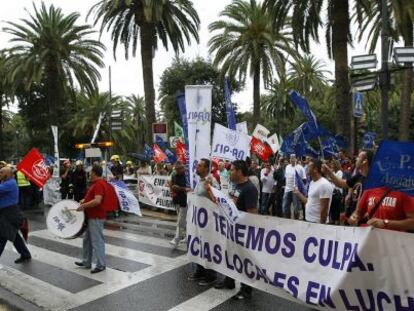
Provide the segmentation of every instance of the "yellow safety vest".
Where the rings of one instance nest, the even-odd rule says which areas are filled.
[[[22,172],[18,171],[17,174],[17,181],[18,187],[23,187],[30,186],[30,182],[27,180],[25,176]]]

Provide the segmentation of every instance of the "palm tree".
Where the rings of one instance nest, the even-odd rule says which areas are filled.
[[[148,123],[146,119],[145,106],[145,102],[144,98],[138,95],[132,94],[126,98],[126,108],[128,112],[129,117],[129,121],[131,124],[132,130],[134,133],[133,137],[135,138],[134,140],[135,144],[133,145],[137,145],[138,149],[142,150],[145,144],[146,133],[147,133],[149,128]]]
[[[9,54],[7,61],[10,66],[10,74],[12,79],[16,84],[23,83],[26,89],[30,89],[35,83],[42,83],[45,87],[45,101],[47,105],[49,120],[49,125],[56,124],[58,115],[57,108],[64,106],[68,93],[68,86],[73,89],[76,81],[79,89],[91,92],[97,89],[97,80],[101,78],[97,68],[105,66],[102,61],[104,46],[100,42],[89,38],[94,32],[89,25],[76,25],[80,13],[72,13],[68,15],[64,15],[61,10],[51,5],[48,9],[43,2],[39,10],[34,3],[34,14],[29,14],[29,19],[22,19],[20,23],[9,22],[3,30],[11,35],[10,43],[15,45],[8,50]]]
[[[7,57],[5,51],[0,51],[0,159],[4,159],[3,148],[3,127],[4,129],[3,119],[4,117],[2,107],[10,103],[12,99],[13,89],[9,76],[9,69],[6,63],[6,59]]]
[[[95,13],[95,24],[101,22],[100,32],[111,30],[111,37],[113,41],[113,46],[114,56],[119,43],[125,46],[125,58],[128,59],[129,53],[129,49],[132,49],[132,55],[135,57],[138,43],[140,43],[144,85],[145,99],[145,106],[148,124],[152,124],[156,120],[155,109],[155,94],[153,76],[153,58],[158,45],[158,39],[160,39],[164,47],[168,50],[170,42],[175,52],[184,51],[185,47],[185,40],[189,45],[191,42],[191,38],[195,38],[198,43],[199,39],[198,32],[200,21],[191,1],[187,0],[173,1],[175,0],[121,0],[117,1],[101,0],[91,8],[89,14]],[[147,133],[147,140],[152,142],[152,133],[150,129]]]
[[[327,85],[329,81],[327,77],[330,73],[326,68],[326,66],[324,62],[315,58],[313,55],[305,55],[297,61],[292,63],[290,68],[288,72],[288,75],[294,89],[298,90],[299,92],[307,98],[309,97],[313,97],[314,94],[322,92]]]
[[[108,121],[112,110],[120,110],[121,108],[119,104],[120,97],[116,96],[111,96],[108,92],[102,93],[96,91],[90,94],[82,92],[78,94],[76,100],[76,110],[71,119],[67,122],[66,126],[70,129],[74,136],[84,136],[92,138],[94,132],[97,125],[100,113],[104,114],[106,121],[102,122],[101,127],[101,132],[109,133],[109,123]]]
[[[270,87],[269,91],[270,91],[269,95],[263,98],[262,107],[266,114],[266,118],[270,121],[276,122],[276,133],[279,135],[283,135],[287,134],[285,124],[292,122],[295,116],[295,108],[292,104],[289,98],[289,93],[293,86],[291,80],[287,75],[286,70],[283,66],[279,68],[279,75],[278,79],[275,79]]]
[[[211,32],[220,31],[220,33],[213,36],[209,42],[210,49],[210,53],[215,53],[214,66],[221,66],[222,72],[245,82],[247,74],[253,78],[253,116],[255,124],[260,122],[260,87],[261,79],[263,79],[265,87],[270,86],[274,76],[274,71],[278,69],[285,61],[285,54],[294,55],[295,53],[291,47],[291,42],[289,30],[285,27],[280,26],[273,22],[271,16],[265,9],[261,3],[257,3],[256,0],[235,0],[223,10],[219,15],[225,19],[214,22],[208,26]]]
[[[396,41],[399,41],[401,35],[403,39],[405,47],[413,47],[413,42],[414,30],[413,26],[414,18],[414,5],[411,0],[388,0],[387,4],[390,15],[391,22],[389,24],[391,37]],[[370,53],[373,53],[380,39],[382,14],[381,16],[381,3],[377,1],[369,1],[370,6],[365,8],[361,8],[355,13],[354,17],[358,22],[360,26],[360,30],[358,38],[360,42],[365,34],[368,36],[369,48]],[[412,64],[408,63],[405,65],[403,87],[401,94],[401,107],[400,112],[399,135],[399,140],[409,140],[409,132],[411,112],[411,107],[412,101],[411,96],[413,89],[413,75]]]
[[[350,33],[350,15],[349,11],[350,0],[299,0],[295,1],[281,0],[265,0],[265,5],[270,11],[275,20],[283,20],[283,16],[287,16],[288,12],[292,12],[292,21],[293,37],[296,44],[301,47],[304,51],[309,52],[310,44],[310,39],[319,40],[319,28],[324,25],[326,28],[327,47],[329,56],[335,60],[335,72],[336,106],[337,104],[336,116],[337,132],[351,138],[351,107],[350,85],[348,75],[348,56],[347,47],[352,37]],[[322,17],[322,9],[327,6],[327,23],[323,22]],[[357,0],[355,6],[363,6],[366,0]]]

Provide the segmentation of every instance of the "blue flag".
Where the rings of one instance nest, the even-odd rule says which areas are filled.
[[[336,140],[334,136],[331,135],[326,137],[322,140],[323,152],[324,157],[332,157],[337,158],[338,156],[338,148],[336,144]]]
[[[171,150],[167,149],[166,148],[165,152],[168,158],[169,163],[174,164],[177,160],[176,156]]]
[[[300,95],[297,91],[290,91],[289,96],[289,97],[293,104],[297,106],[308,120],[311,127],[314,131],[318,132],[319,128],[316,117],[310,108],[308,103],[306,99]]]
[[[183,126],[185,144],[188,151],[188,125],[186,107],[185,96],[186,95],[182,94],[178,96],[177,97],[177,103],[180,113],[181,119]],[[190,173],[188,160],[185,166],[186,186],[190,188]]]
[[[348,147],[348,143],[346,138],[342,135],[336,135],[335,138],[336,141],[336,145],[340,148],[346,149]]]
[[[307,196],[307,192],[306,187],[302,179],[298,173],[299,172],[295,171],[295,180],[296,186],[299,192],[300,192],[305,196]]]
[[[282,145],[280,149],[281,152],[286,156],[291,155],[289,154],[295,153],[295,152],[293,148],[293,134],[289,134],[288,136],[284,137]]]
[[[371,189],[386,186],[405,193],[411,196],[414,196],[414,143],[391,141],[382,141],[371,164],[368,176],[364,184],[364,189]]]
[[[53,156],[49,155],[45,155],[44,157],[44,161],[47,166],[51,166],[55,164],[56,160]]]
[[[364,134],[363,141],[363,148],[369,150],[374,148],[375,139],[376,137],[376,133],[374,132],[368,132]]]
[[[186,108],[185,95],[183,94],[178,96],[177,97],[177,104],[180,112],[181,122],[182,120],[184,135],[185,143],[188,147],[188,126]]]
[[[163,149],[167,148],[167,143],[158,135],[156,135],[156,144],[157,144]]]
[[[320,155],[320,153],[308,144],[305,147],[305,155],[308,156],[313,157],[311,158],[317,159]]]
[[[146,156],[149,160],[151,160],[154,154],[153,149],[147,144],[145,144],[144,152]]]
[[[230,82],[227,76],[225,79],[224,89],[226,108],[227,120],[228,128],[234,130],[236,130],[236,118],[234,109],[233,104],[231,101],[231,97]]]

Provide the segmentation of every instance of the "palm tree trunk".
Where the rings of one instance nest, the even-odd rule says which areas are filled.
[[[50,137],[48,147],[49,148],[48,153],[53,154],[54,149],[53,134],[51,128],[52,125],[57,125],[58,123],[57,107],[63,105],[63,87],[60,82],[60,78],[58,75],[58,71],[55,64],[55,60],[51,59],[48,64],[46,70],[46,75],[45,79],[46,89],[45,100],[47,105],[49,121],[48,127],[46,131],[49,135],[48,136]]]
[[[256,126],[259,122],[260,124],[260,76],[261,72],[260,68],[260,64],[257,64],[255,70],[253,80],[253,125]]]
[[[413,69],[411,67],[413,63],[406,63],[404,67],[408,67],[408,68],[404,70],[403,84],[403,88],[401,96],[400,122],[399,125],[399,140],[404,141],[409,140],[409,131],[411,112],[411,96],[413,89]],[[407,22],[407,37],[403,39],[405,43],[405,47],[413,47],[413,26],[411,22]]]
[[[351,152],[355,152],[354,147],[354,138],[351,132],[351,119],[352,115],[351,110],[352,104],[351,106],[350,86],[348,76],[348,54],[347,49],[348,37],[347,37],[350,20],[349,15],[349,5],[348,1],[342,0],[333,0],[333,17],[332,40],[332,50],[335,63],[335,77],[336,99],[336,129],[338,134],[342,134],[349,139]]]
[[[145,96],[145,103],[147,122],[149,128],[146,135],[147,143],[151,144],[153,140],[152,133],[152,123],[156,122],[155,111],[155,94],[153,76],[153,43],[155,32],[153,24],[143,23],[141,27],[141,55],[143,71],[144,90]]]

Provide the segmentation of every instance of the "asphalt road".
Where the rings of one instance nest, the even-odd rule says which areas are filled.
[[[29,247],[32,253],[33,259],[30,263],[19,265],[13,264],[17,256],[10,242],[0,260],[0,311],[36,310],[95,310],[104,311],[131,310],[150,311],[173,310],[177,311],[198,310],[233,310],[237,311],[252,310],[284,310],[301,311],[310,309],[257,290],[253,291],[252,299],[247,301],[235,301],[231,299],[237,290],[217,290],[211,287],[204,287],[187,280],[192,267],[186,258],[184,245],[174,251],[170,246],[167,238],[155,237],[148,227],[148,232],[140,233],[124,230],[105,229],[107,263],[108,269],[104,272],[93,275],[87,270],[75,267],[73,263],[81,254],[82,241],[80,238],[72,240],[61,240],[54,237],[46,230],[43,216],[31,212]]]

